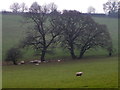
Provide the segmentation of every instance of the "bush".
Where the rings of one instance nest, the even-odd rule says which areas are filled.
[[[5,60],[8,61],[12,61],[14,65],[17,65],[17,60],[22,57],[21,51],[17,48],[10,48],[7,52]]]

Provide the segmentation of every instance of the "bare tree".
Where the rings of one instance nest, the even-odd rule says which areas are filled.
[[[109,51],[110,53],[110,48],[112,51],[112,43],[111,43],[112,41],[109,33],[106,26],[104,25],[96,24],[98,23],[94,22],[95,21],[91,19],[93,18],[88,17],[87,16],[85,20],[84,18],[84,28],[82,34],[78,40],[79,41],[78,44],[78,48],[80,49],[80,53],[78,58],[80,58],[78,59],[82,58],[85,52],[90,49],[93,48],[101,47]]]
[[[113,14],[117,12],[118,12],[119,6],[119,1],[117,0],[110,0],[104,4],[103,5],[103,10],[104,10],[106,14]]]
[[[28,11],[28,9],[25,3],[23,3],[25,2],[21,3],[20,8],[21,6],[21,12],[25,12],[27,9]]]
[[[29,7],[29,12],[35,13],[39,13],[42,12],[41,7],[37,2],[33,2],[30,8]]]
[[[56,4],[52,2],[53,3],[48,4],[48,8],[50,9],[50,13],[51,12],[57,11],[57,5]]]
[[[91,6],[89,7],[88,8],[88,13],[95,13],[95,8]]]
[[[120,0],[118,3],[118,16],[120,19]]]
[[[40,54],[41,58],[40,56],[41,61],[44,61],[45,60],[45,56],[48,49],[52,47],[54,43],[56,43],[59,39],[58,35],[61,33],[61,23],[60,16],[59,14],[54,16],[51,16],[51,17],[47,14],[47,10],[49,10],[45,7],[47,6],[42,7],[36,3],[33,3],[35,4],[31,6],[29,14],[28,12],[27,15],[24,16],[32,23],[34,23],[30,25],[32,26],[30,31],[28,33],[26,37],[23,41],[23,43],[22,41],[23,46],[32,46],[35,50],[40,52]]]
[[[19,3],[15,2],[17,3],[13,3],[10,7],[11,10],[16,13],[19,11],[20,7]]]
[[[80,33],[82,29],[82,27],[83,27],[81,23],[82,23],[82,21],[81,14],[77,11],[69,11],[65,10],[62,15],[62,21],[63,25],[62,23],[63,31],[62,35],[63,33],[63,38],[62,45],[67,48],[70,52],[72,58],[75,59],[76,57],[75,52],[74,49],[75,51],[75,46],[77,41],[76,41],[79,36],[81,33]]]
[[[97,23],[89,16],[84,16],[78,12],[74,11],[64,11],[62,15],[62,18],[63,28],[64,26],[63,31],[63,40],[62,42],[65,47],[69,50],[71,55],[73,59],[77,58],[76,54],[75,53],[75,49],[80,50],[80,53],[78,57],[79,59],[83,57],[84,53],[91,48],[101,47],[107,50],[108,50],[110,56],[111,53],[112,55],[112,41],[110,37],[110,35],[108,31],[106,26],[105,25],[101,25]]]

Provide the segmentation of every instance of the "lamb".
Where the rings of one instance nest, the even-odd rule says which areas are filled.
[[[81,76],[83,73],[84,72],[76,72],[76,76]]]

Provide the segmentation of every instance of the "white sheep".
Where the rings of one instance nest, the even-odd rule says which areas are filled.
[[[35,61],[30,61],[30,63],[33,63]]]
[[[23,64],[26,62],[22,61],[19,63]]]
[[[59,63],[61,60],[58,60]]]
[[[34,60],[32,61],[30,62],[32,63],[38,63],[38,60]]]
[[[33,60],[37,62],[39,60]]]
[[[34,64],[37,66],[40,64],[38,63]]]
[[[84,72],[76,72],[76,76],[81,76],[83,73]]]
[[[45,63],[46,63],[46,61],[42,61]]]
[[[41,63],[40,59],[39,61],[38,59],[38,63]]]

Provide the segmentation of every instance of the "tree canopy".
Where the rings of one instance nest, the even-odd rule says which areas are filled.
[[[22,42],[23,46],[32,46],[36,51],[40,51],[39,53],[41,54],[39,54],[41,57],[41,61],[44,61],[45,60],[45,56],[48,49],[54,45],[51,45],[58,41],[58,36],[61,32],[61,22],[59,14],[52,16],[49,15],[48,17],[48,12],[49,8],[48,10],[47,6],[42,6],[42,7],[35,2],[36,3],[33,3],[30,9],[30,12],[26,14],[25,13],[25,18],[27,18],[28,22],[29,22],[33,23],[31,28],[28,32],[26,37]]]
[[[48,5],[41,6],[36,2],[34,2],[31,6],[28,13],[25,13],[24,17],[26,18],[27,22],[29,22],[31,27],[29,29],[26,36],[22,42],[23,47],[28,46],[32,46],[35,50],[39,52],[41,62],[45,60],[45,56],[47,52],[48,51],[57,45],[58,41],[61,43],[61,46],[68,49],[73,59],[79,58],[79,59],[83,57],[84,53],[88,50],[92,48],[95,48],[100,47],[106,49],[109,53],[110,57],[112,54],[112,41],[110,37],[110,35],[106,26],[107,25],[102,25],[97,23],[88,15],[84,15],[78,11],[72,10],[64,10],[63,13],[58,12],[56,7],[53,3]],[[77,50],[79,51],[79,55],[77,56],[75,52],[75,50]]]
[[[104,4],[103,5],[103,10],[104,10],[106,14],[114,16],[117,16],[120,8],[120,1],[116,0],[110,0]]]
[[[20,10],[20,6],[19,3],[15,2],[17,3],[13,3],[10,7],[11,10],[15,13],[16,13]]]
[[[108,48],[112,50],[112,43],[111,43],[112,41],[110,37],[110,35],[106,26],[107,25],[102,25],[95,22],[91,17],[86,15],[82,15],[82,14],[76,11],[65,11],[62,15],[63,31],[63,39],[62,44],[63,42],[62,46],[63,45],[69,50],[72,57],[74,60],[77,56],[75,54],[75,49],[79,50],[80,54],[79,54],[78,58],[82,58],[84,54],[88,49],[93,48],[100,47],[104,48],[108,50]]]
[[[91,6],[89,7],[88,8],[88,13],[95,13],[95,8]]]

